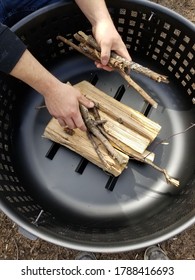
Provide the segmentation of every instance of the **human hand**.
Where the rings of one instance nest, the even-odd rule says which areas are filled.
[[[83,120],[80,112],[79,103],[83,104],[88,108],[95,106],[92,101],[88,100],[85,96],[81,94],[79,90],[68,84],[63,83],[59,80],[40,64],[36,58],[26,49],[17,63],[9,74],[21,80],[33,88],[38,92],[44,96],[46,106],[50,114],[57,119],[61,126],[67,126],[71,129],[78,128],[82,130],[87,130]]]
[[[84,131],[86,131],[86,127],[82,118],[79,107],[79,103],[83,104],[84,105],[88,108],[92,108],[94,106],[93,102],[88,99],[83,95],[81,94],[79,90],[70,85],[59,82],[57,88],[53,89],[50,93],[47,93],[47,95],[44,95],[46,107],[51,115],[56,118],[61,126],[67,126],[71,129],[79,128],[80,129]]]
[[[101,63],[97,62],[96,61],[96,65],[98,68],[102,68],[105,70],[110,71],[113,69],[108,66],[107,65],[110,58],[111,51],[115,51],[117,54],[126,59],[130,61],[131,61],[131,58],[129,54],[125,45],[111,20],[101,20],[103,21],[98,21],[95,26],[93,26],[92,30],[95,38],[97,42],[101,49]]]

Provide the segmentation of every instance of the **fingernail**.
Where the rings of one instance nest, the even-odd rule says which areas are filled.
[[[82,127],[81,130],[85,132],[86,130],[87,132],[87,130],[86,126]]]
[[[106,64],[107,66],[107,59],[102,59],[101,63],[105,66]]]

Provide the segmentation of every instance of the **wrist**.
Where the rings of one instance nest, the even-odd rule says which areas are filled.
[[[63,83],[55,77],[51,75],[49,78],[45,79],[45,82],[43,81],[36,90],[45,98],[50,98],[48,97],[53,96],[59,92],[61,88],[65,89],[65,84]]]

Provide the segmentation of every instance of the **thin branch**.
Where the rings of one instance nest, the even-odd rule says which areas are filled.
[[[148,95],[141,87],[130,78],[131,77],[124,72],[120,71],[119,70],[120,75],[127,81],[129,85],[133,87],[136,91],[138,91],[143,98],[152,106],[155,108],[157,108],[158,104],[155,100]]]
[[[92,133],[88,131],[87,130],[87,135],[95,150],[98,156],[102,162],[104,166],[108,169],[109,168],[108,164],[105,159],[102,153],[100,152],[99,147],[96,142],[94,138],[93,137]]]
[[[165,176],[166,182],[171,184],[177,187],[178,187],[180,183],[178,182],[180,181],[170,176],[166,170],[166,169],[160,167],[155,164],[150,160],[149,161],[146,157],[142,159],[139,157],[140,158],[134,157],[130,159],[136,160],[141,162],[146,163],[151,166],[155,169],[160,172]]]
[[[19,258],[19,250],[18,245],[14,237],[12,239],[14,242],[16,249],[16,260],[20,259]]]
[[[165,138],[162,140],[156,143],[151,152],[151,153],[154,152],[154,151],[159,145],[165,143],[163,142],[167,142],[168,145],[168,141],[172,138],[179,135],[183,134],[195,127],[195,124],[193,123],[183,131],[175,133],[171,135],[166,138]]]
[[[107,139],[101,132],[98,128],[98,126],[94,125],[94,120],[91,118],[90,118],[88,110],[84,105],[80,104],[80,108],[81,114],[88,130],[90,132],[101,141],[101,142],[104,146],[108,152],[112,157],[115,161],[115,158],[121,166],[127,162],[124,162],[124,158],[120,156],[121,155],[117,152],[116,151]]]
[[[154,80],[158,82],[168,82],[167,77],[159,74],[134,62],[128,61],[112,51],[108,64],[108,66],[118,71],[121,76],[127,81],[128,85],[132,86],[150,105],[157,109],[157,102],[151,97],[136,83],[132,80],[128,74],[130,70],[132,70],[145,75]],[[80,43],[79,45],[74,44],[73,42],[61,36],[57,36],[57,39],[63,42],[89,58],[95,61],[101,62],[101,51],[96,41],[92,36],[87,36],[84,32],[80,31],[73,36],[77,39]]]

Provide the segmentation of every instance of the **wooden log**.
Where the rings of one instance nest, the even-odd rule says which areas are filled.
[[[136,132],[149,140],[150,143],[155,139],[159,132],[161,128],[159,124],[146,117],[141,113],[116,100],[88,82],[86,81],[82,81],[74,86],[79,89],[81,93],[85,95],[86,97],[99,104],[99,110],[103,112],[110,116],[117,121],[122,124],[127,128],[130,128],[131,130]]]
[[[123,164],[121,165],[110,156],[103,145],[97,140],[97,144],[107,163],[106,167],[98,156],[93,146],[89,140],[86,133],[78,129],[75,129],[74,133],[71,135],[65,131],[63,127],[61,127],[56,119],[52,118],[49,123],[46,127],[43,136],[44,137],[49,139],[64,146],[86,158],[87,159],[104,170],[115,176],[119,176],[121,173],[127,166],[129,158],[126,154],[115,149],[118,154],[123,158]]]
[[[84,157],[104,170],[118,177],[127,166],[130,157],[139,159],[143,162],[146,160],[152,162],[154,159],[154,154],[148,151],[147,148],[153,139],[159,134],[160,126],[140,113],[109,96],[86,81],[83,81],[73,86],[80,90],[86,97],[98,104],[98,115],[103,122],[98,127],[103,136],[105,136],[112,146],[112,153],[107,149],[103,142],[100,141],[96,134],[91,135],[78,129],[74,129],[74,133],[70,133],[69,130],[62,128],[56,119],[52,118],[48,125],[46,126],[43,137],[47,138],[68,148]],[[94,110],[89,111],[89,115],[94,122]],[[113,158],[113,151],[115,156]]]
[[[105,128],[106,133],[110,135],[116,139],[120,142],[124,143],[124,144],[140,154],[144,153],[144,152],[150,143],[149,139],[132,130],[128,128],[123,124],[119,123],[119,122],[100,110],[99,112],[101,119],[103,119],[107,121],[104,125],[104,130]]]

